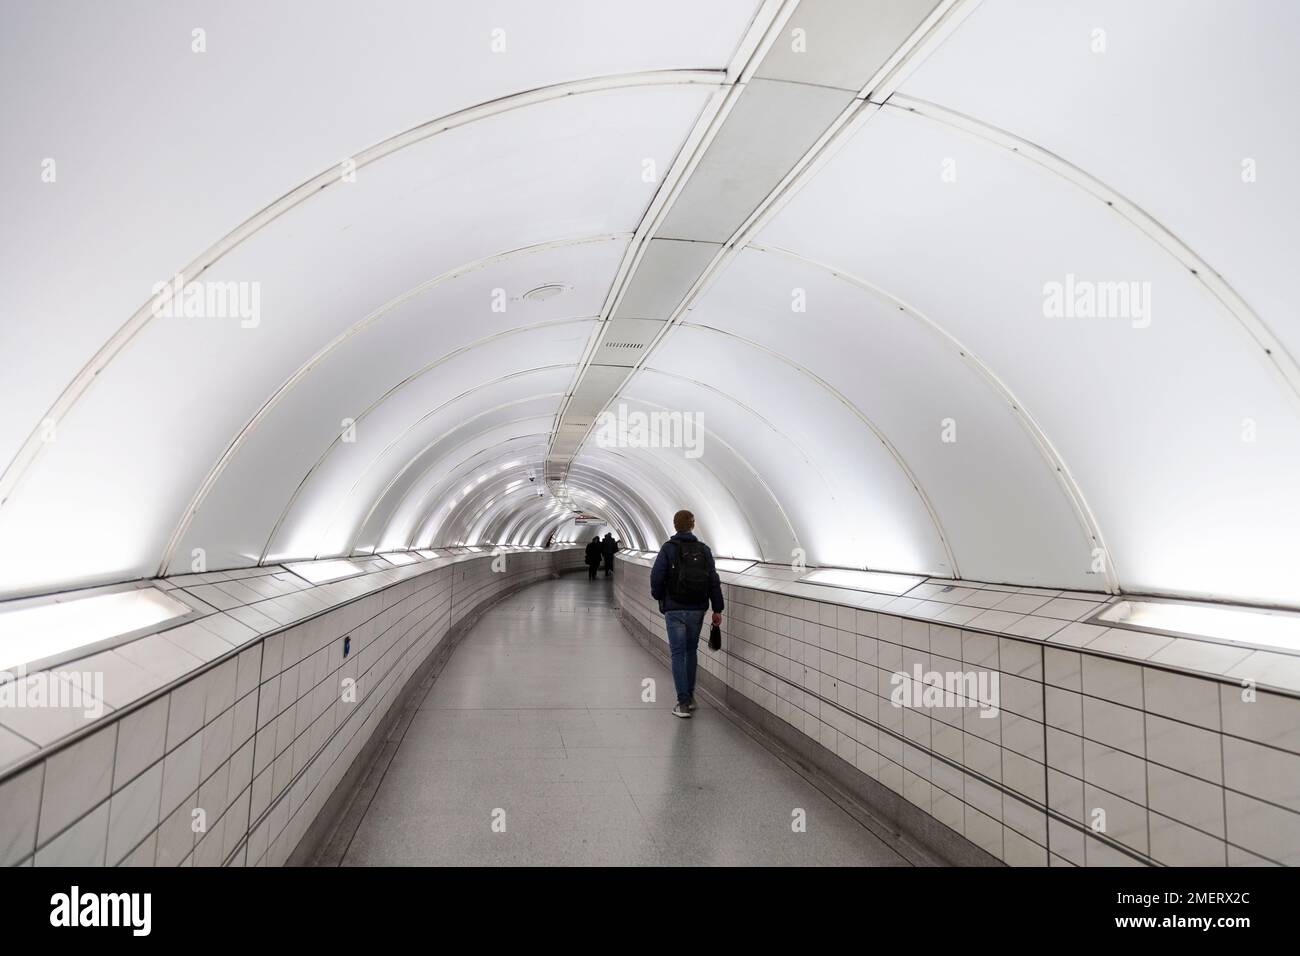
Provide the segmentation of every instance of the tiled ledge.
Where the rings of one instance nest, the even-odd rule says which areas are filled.
[[[877,595],[866,596],[883,611],[843,601],[852,592],[815,586],[811,598],[784,593],[782,585],[724,572],[723,649],[700,653],[700,666],[777,723],[808,739],[818,765],[848,770],[868,792],[876,784],[992,855],[1012,865],[1300,865],[1300,699],[1295,694],[1245,689],[1239,681],[1083,646],[1053,642],[1057,632],[1039,638],[926,619]],[[999,682],[997,719],[984,719],[977,701],[901,702],[894,700],[895,675],[914,671],[984,675]],[[615,583],[621,613],[664,641],[662,618],[649,595],[649,559],[627,555]],[[1100,810],[1104,831],[1094,829]]]
[[[503,567],[485,552],[379,572],[366,583],[327,591],[339,602],[325,607],[318,599],[289,606],[293,620],[268,614],[267,631],[248,624],[224,653],[207,637],[200,637],[201,654],[215,656],[169,681],[149,670],[155,689],[134,688],[141,696],[60,737],[0,774],[0,865],[71,866],[126,865],[282,865],[309,834],[356,760],[381,733],[394,705],[427,662],[499,596],[581,564],[579,550],[509,553]],[[166,641],[175,628],[137,641]],[[285,611],[284,594],[254,602],[277,601],[274,608]],[[196,661],[201,660],[180,644],[170,645]],[[188,581],[197,588],[218,582]],[[160,642],[152,650],[169,655]]]
[[[718,571],[722,582],[842,609],[884,612],[896,617],[1076,650],[1171,671],[1242,683],[1300,698],[1300,652],[1294,653],[1087,623],[1099,610],[1133,595],[1119,597],[1098,593],[929,578],[900,596],[795,581],[798,573],[785,566],[756,564],[744,573]],[[621,559],[644,566],[653,565],[653,556],[620,553]]]
[[[396,567],[378,558],[353,559],[364,571],[355,576],[314,585],[281,565],[181,575],[128,583],[115,589],[154,587],[192,607],[192,613],[119,639],[62,655],[12,680],[13,674],[0,672],[0,781],[90,733],[101,720],[139,707],[255,642],[400,583],[449,566],[486,557],[485,552],[455,549],[455,553],[439,552],[438,556]],[[13,700],[40,700],[39,693],[77,700],[77,706],[12,706]],[[545,553],[541,549],[511,548],[505,554]],[[86,593],[105,592],[113,588],[94,588]]]

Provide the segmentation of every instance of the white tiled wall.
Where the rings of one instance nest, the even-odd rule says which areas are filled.
[[[18,742],[10,760],[1,752],[0,797],[0,865],[279,865],[284,863],[414,672],[455,625],[498,594],[581,562],[581,551],[508,553],[505,572],[493,572],[490,554],[438,566],[403,568],[388,585],[329,609],[324,587],[289,593],[263,582],[247,596],[260,602],[249,608],[225,602],[229,590],[198,582],[233,615],[228,622],[188,625],[135,642],[67,666],[79,671],[104,673],[104,698],[119,701],[89,727],[80,714],[63,717],[47,710],[4,714]],[[296,610],[316,616],[289,626],[284,597],[300,602]],[[341,598],[359,592],[356,583],[327,592]],[[356,682],[354,699],[344,699],[348,681]],[[216,630],[224,628],[231,637],[214,644]],[[343,637],[351,638],[349,656],[343,656]]]
[[[736,693],[765,709],[984,850],[1011,865],[1300,865],[1300,698],[1260,690],[1247,702],[1240,681],[1215,680],[1021,636],[978,630],[724,583],[725,604],[723,651],[700,653],[700,666]],[[999,717],[982,719],[972,707],[897,708],[890,701],[892,674],[920,663],[925,671],[985,670],[998,675]],[[621,558],[615,587],[621,611],[666,642],[662,618],[649,595],[649,567],[644,561]]]

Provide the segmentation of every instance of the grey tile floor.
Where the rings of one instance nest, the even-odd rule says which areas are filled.
[[[704,701],[692,720],[676,719],[669,712],[675,697],[670,671],[626,634],[613,612],[611,582],[572,575],[523,589],[486,614],[456,650],[417,711],[343,857],[343,865],[906,865],[902,857]],[[656,702],[642,702],[643,680],[655,681]],[[791,829],[796,808],[805,813],[806,831]]]

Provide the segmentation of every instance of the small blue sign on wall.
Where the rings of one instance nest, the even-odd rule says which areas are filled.
[[[345,636],[343,643],[343,655],[346,660],[350,652],[351,641],[350,636]]]

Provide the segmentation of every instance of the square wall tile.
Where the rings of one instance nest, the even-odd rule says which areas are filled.
[[[1217,784],[1223,781],[1223,766],[1221,736],[1211,731],[1151,714],[1145,714],[1147,757],[1150,761]]]
[[[1009,866],[1028,867],[1044,867],[1048,865],[1047,850],[1041,845],[1022,835],[1010,827],[1003,829],[1003,859]]]
[[[45,762],[46,766],[38,843],[44,844],[108,797],[111,791],[118,725],[111,721],[108,726],[50,756]]]
[[[34,865],[44,867],[98,867],[104,865],[109,817],[109,802],[105,800],[75,823],[37,851]]]
[[[207,675],[203,675],[181,685],[172,691],[169,697],[169,705],[167,737],[167,747],[170,751],[197,732],[203,725],[206,703]]]
[[[1147,667],[1144,671],[1145,697],[1145,709],[1149,712],[1215,731],[1220,730],[1220,702],[1218,684],[1211,681]]]
[[[1049,726],[1078,735],[1082,735],[1083,723],[1082,696],[1077,693],[1065,690],[1050,685],[1045,687],[1045,723]]]
[[[159,761],[125,787],[112,795],[110,809],[106,862],[109,866],[115,865],[130,853],[150,834],[156,829],[159,821],[162,777],[162,765]]]
[[[1151,858],[1169,866],[1192,866],[1221,867],[1227,865],[1227,844],[1221,839],[1215,838],[1172,819],[1153,812],[1150,816]]]
[[[1146,804],[1147,765],[1145,761],[1126,752],[1107,747],[1088,739],[1083,739],[1084,780],[1089,783],[1136,803]]]
[[[161,759],[164,754],[169,700],[163,696],[142,708],[125,715],[118,723],[119,730],[114,768],[113,789],[119,789],[153,763]]]
[[[1225,785],[1232,789],[1300,812],[1300,756],[1230,736],[1223,736],[1223,760]]]
[[[1081,655],[1082,671],[1082,690],[1084,694],[1138,709],[1143,707],[1143,669],[1137,665],[1085,653]]]
[[[31,856],[35,849],[38,819],[45,764],[39,763],[0,783],[0,867],[12,866]]]
[[[999,641],[999,654],[1000,668],[1003,672],[1032,681],[1041,683],[1043,679],[1043,645],[1001,637]]]
[[[1048,766],[1079,779],[1083,779],[1083,737],[1052,727],[1046,727],[1046,762]]]
[[[1224,790],[1219,786],[1152,763],[1148,763],[1149,806],[1151,810],[1218,837],[1224,837]]]
[[[1142,711],[1084,695],[1082,699],[1083,719],[1083,736],[1094,741],[1141,757],[1145,755],[1145,745],[1144,716]]]
[[[1088,826],[1093,829],[1101,827],[1106,836],[1144,854],[1148,851],[1147,808],[1085,782],[1084,787],[1084,802]]]
[[[1075,692],[1081,692],[1082,688],[1081,676],[1082,672],[1081,653],[1049,646],[1043,646],[1044,662],[1044,683]]]
[[[1048,795],[1047,806],[1052,810],[1079,825],[1087,825],[1088,821],[1084,799],[1083,781],[1048,767],[1047,772],[1047,785]]]
[[[1238,684],[1219,684],[1223,729],[1225,733],[1300,754],[1300,699],[1259,691],[1249,692]]]
[[[1228,843],[1249,851],[1274,862],[1287,866],[1300,866],[1300,815],[1228,789],[1225,793],[1226,815],[1226,835]]]

